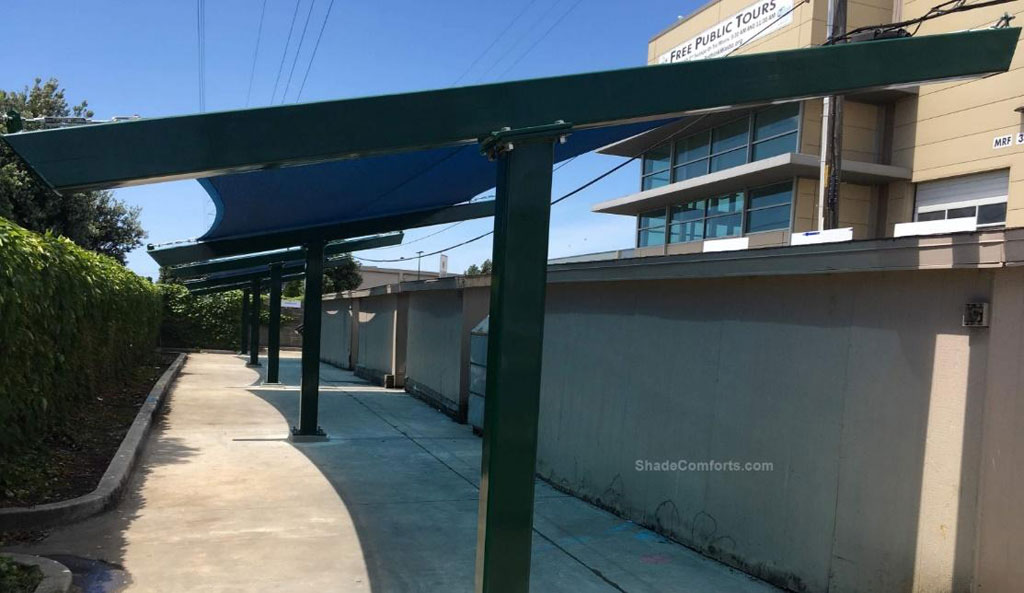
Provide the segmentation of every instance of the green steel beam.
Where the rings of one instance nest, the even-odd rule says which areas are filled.
[[[242,288],[242,295],[241,320],[241,334],[240,353],[244,355],[248,352],[249,342],[248,344],[249,328],[250,321],[248,313],[249,303],[249,288]],[[231,289],[235,289],[234,285]]]
[[[279,384],[279,366],[280,332],[282,284],[282,264],[276,263],[270,266],[271,271],[270,282],[268,340],[267,366],[266,383],[271,384]]]
[[[319,373],[320,357],[323,262],[324,243],[316,241],[306,246],[306,279],[302,315],[303,322],[302,333],[301,372],[299,414],[299,426],[293,429],[293,438],[317,439],[325,436],[318,424]]]
[[[271,276],[272,270],[268,265],[267,268],[256,272],[248,272],[201,279],[188,280],[184,281],[184,286],[194,292],[198,290],[220,287],[230,287],[240,288],[249,286],[253,279],[268,280]],[[287,280],[305,277],[305,271],[300,267],[285,268],[288,273],[283,274],[283,279]],[[330,269],[342,265],[343,261],[335,259],[325,261],[322,265],[323,269]]]
[[[520,129],[562,120],[572,122],[577,129],[683,114],[694,111],[759,104],[1007,71],[1020,33],[1019,28],[1004,28],[808,48],[547,78],[372,97],[111,123],[6,135],[5,139],[47,183],[60,191],[110,188],[427,148],[475,143],[480,137],[504,127]]]
[[[271,249],[285,248],[317,241],[328,241],[393,231],[397,229],[410,229],[492,216],[494,211],[493,200],[474,203],[407,213],[385,217],[317,226],[245,237],[189,243],[159,248],[151,247],[148,254],[162,266],[180,265],[238,255],[257,253]]]
[[[530,138],[516,137],[513,150],[501,152],[500,138],[496,155],[498,159],[497,206],[494,235],[485,405],[476,562],[476,593],[527,593],[529,585],[540,386],[552,169],[554,135],[544,134]]]
[[[165,269],[168,276],[178,278],[190,278],[219,272],[232,271],[280,263],[303,263],[305,258],[302,248],[296,247],[267,253],[187,264]],[[327,259],[341,254],[401,244],[404,235],[401,231],[385,234],[331,242],[326,245],[324,252]]]
[[[220,285],[190,290],[190,294],[197,296],[216,294],[236,290],[243,290],[248,288],[250,284],[249,279],[231,284]],[[297,273],[295,274],[286,274],[282,275],[282,282],[287,282],[296,279],[303,279],[304,273]]]
[[[247,366],[252,367],[256,367],[260,366],[259,359],[260,329],[260,312],[262,299],[261,290],[261,282],[259,277],[254,277],[251,281],[251,286],[250,291],[252,299],[250,306],[250,336],[249,359]]]

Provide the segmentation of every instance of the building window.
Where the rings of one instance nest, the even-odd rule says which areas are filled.
[[[647,190],[666,185],[670,183],[670,175],[671,149],[669,144],[664,144],[651,150],[644,154],[643,161],[642,189]]]
[[[750,190],[749,195],[746,225],[746,232],[751,233],[775,230],[788,229],[790,225],[790,217],[792,197],[792,182],[788,182]]]
[[[998,170],[931,181],[918,184],[916,195],[916,221],[944,220],[976,217],[978,227],[1004,225],[1006,217],[1006,206],[1009,183],[1009,169]]]
[[[649,150],[643,157],[643,165],[641,189],[646,190],[689,179],[785,153],[796,151],[800,116],[800,103],[787,103],[752,112],[745,116],[704,131],[684,137],[671,144],[666,143]]]
[[[661,245],[665,244],[666,218],[666,209],[662,208],[641,214],[639,218],[637,245],[639,247],[645,247]]]
[[[795,152],[797,148],[797,135],[799,120],[799,105],[794,103],[775,106],[755,113],[753,127],[752,161],[760,160],[788,152]]]
[[[793,182],[784,182],[673,206],[669,208],[667,239],[669,243],[683,243],[693,241],[738,236],[743,234],[790,229]],[[639,215],[638,247],[664,244],[665,240],[665,211],[660,209]]]

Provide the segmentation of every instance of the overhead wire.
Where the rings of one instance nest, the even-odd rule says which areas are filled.
[[[256,40],[251,69],[245,106],[248,107],[250,103],[259,49],[262,35],[264,19],[266,11],[267,0],[263,0],[259,21]]]
[[[552,206],[557,204],[581,192],[625,167],[641,157],[647,151],[642,151],[615,165],[551,202]],[[784,18],[810,0],[801,0],[788,11],[780,15],[759,30],[752,36],[725,54],[726,58],[764,32],[780,19]],[[450,251],[474,242],[493,234],[493,229],[475,237],[436,251],[416,256],[417,257],[431,256]],[[701,114],[695,119],[666,137],[662,142],[667,142],[672,140],[704,120],[709,114]],[[358,260],[374,263],[391,263],[407,261],[414,257],[407,257],[384,259],[377,259],[354,256]],[[567,164],[578,157],[574,157],[561,165]]]
[[[275,81],[270,102],[270,104],[273,104],[279,84],[284,65],[290,44],[301,0],[296,0],[295,6],[286,41],[281,60]]]
[[[482,82],[488,75],[523,43],[527,36],[521,35],[507,48],[501,54],[498,58],[494,61],[476,77],[476,80]],[[552,0],[545,11],[542,14],[531,26],[528,30],[532,30],[536,28],[547,19],[548,15],[552,14],[561,2],[561,0]]]
[[[307,14],[292,63],[287,80],[286,85],[282,93],[281,100],[282,105],[285,101],[295,68],[298,61],[307,31],[311,15],[316,2],[316,0],[310,0],[309,8]]]
[[[319,46],[328,22],[335,0],[330,0],[328,7],[315,43],[296,97],[296,102],[300,100],[303,91],[318,50]]]
[[[491,42],[473,61],[466,69],[452,84],[453,86],[459,83],[480,61],[504,36],[535,3],[536,5],[537,0],[531,0],[507,25],[498,35],[493,38]]]
[[[528,55],[571,13],[581,4],[582,0],[576,0],[576,2],[565,12],[538,38],[509,66],[500,73],[496,78],[498,81],[513,69]]]

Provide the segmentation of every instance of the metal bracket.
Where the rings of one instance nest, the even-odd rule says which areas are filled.
[[[514,149],[514,143],[518,141],[530,141],[557,137],[560,143],[564,143],[572,129],[573,124],[559,120],[551,124],[513,129],[509,127],[505,127],[479,139],[481,153],[493,161],[503,154]]]

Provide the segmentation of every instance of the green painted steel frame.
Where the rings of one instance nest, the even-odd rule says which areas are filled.
[[[269,279],[272,273],[271,266],[267,266],[265,270],[257,272],[245,273],[220,277],[189,280],[184,281],[184,285],[193,292],[218,287],[234,287],[238,288],[248,286],[253,278],[264,280]],[[292,263],[282,267],[286,273],[282,277],[287,280],[305,277],[305,266],[296,266]],[[330,269],[342,265],[343,261],[336,259],[325,261],[322,265],[322,269]],[[295,271],[301,267],[303,271]]]
[[[273,264],[304,263],[305,255],[301,248],[292,248],[273,252],[209,261],[205,261],[167,268],[166,272],[168,276],[178,278],[190,278],[213,273],[231,271]],[[363,237],[332,242],[327,244],[324,251],[326,259],[346,253],[400,244],[405,236],[401,231],[367,237]]]
[[[391,231],[398,229],[409,229],[493,216],[494,202],[486,201],[443,208],[405,213],[400,215],[309,227],[260,235],[191,243],[151,249],[148,254],[161,265],[169,266],[216,259],[235,255],[257,253],[271,249],[293,247],[315,241],[329,241]]]
[[[540,386],[553,151],[558,135],[543,134],[532,137],[517,137],[511,151],[498,151],[497,205],[493,249],[494,269],[491,286],[485,406],[476,560],[476,593],[527,593],[529,585]]]
[[[241,320],[240,327],[241,331],[240,350],[241,355],[247,354],[249,346],[248,340],[250,323],[248,312],[250,301],[248,288],[242,288]],[[231,289],[235,289],[234,285]]]
[[[251,281],[250,295],[252,299],[250,306],[250,334],[249,361],[247,366],[252,367],[256,367],[260,366],[259,359],[260,329],[260,314],[262,298],[261,289],[261,281],[259,277],[254,277]]]
[[[249,280],[234,283],[190,290],[190,293],[196,296],[200,296],[232,291],[233,290],[245,290],[249,285]],[[298,273],[296,274],[286,274],[282,275],[282,282],[285,282],[296,279],[300,279],[304,277],[304,273]]]
[[[302,311],[303,325],[303,345],[301,355],[301,374],[299,416],[299,426],[293,429],[293,435],[305,437],[325,435],[318,424],[318,410],[322,296],[322,267],[324,246],[322,242],[315,242],[306,246],[306,280]]]
[[[9,135],[4,138],[46,182],[59,191],[107,188],[214,175],[270,167],[310,163],[434,147],[475,143],[480,137],[505,127],[520,129],[564,120],[582,128],[683,114],[696,111],[774,102],[1003,71],[1008,69],[1020,31],[1015,27],[808,48],[538,79],[372,97],[163,118],[146,119]]]
[[[282,279],[282,264],[271,264],[269,304],[269,312],[270,316],[268,328],[267,366],[266,383],[271,384],[279,384],[280,323],[281,313]]]

